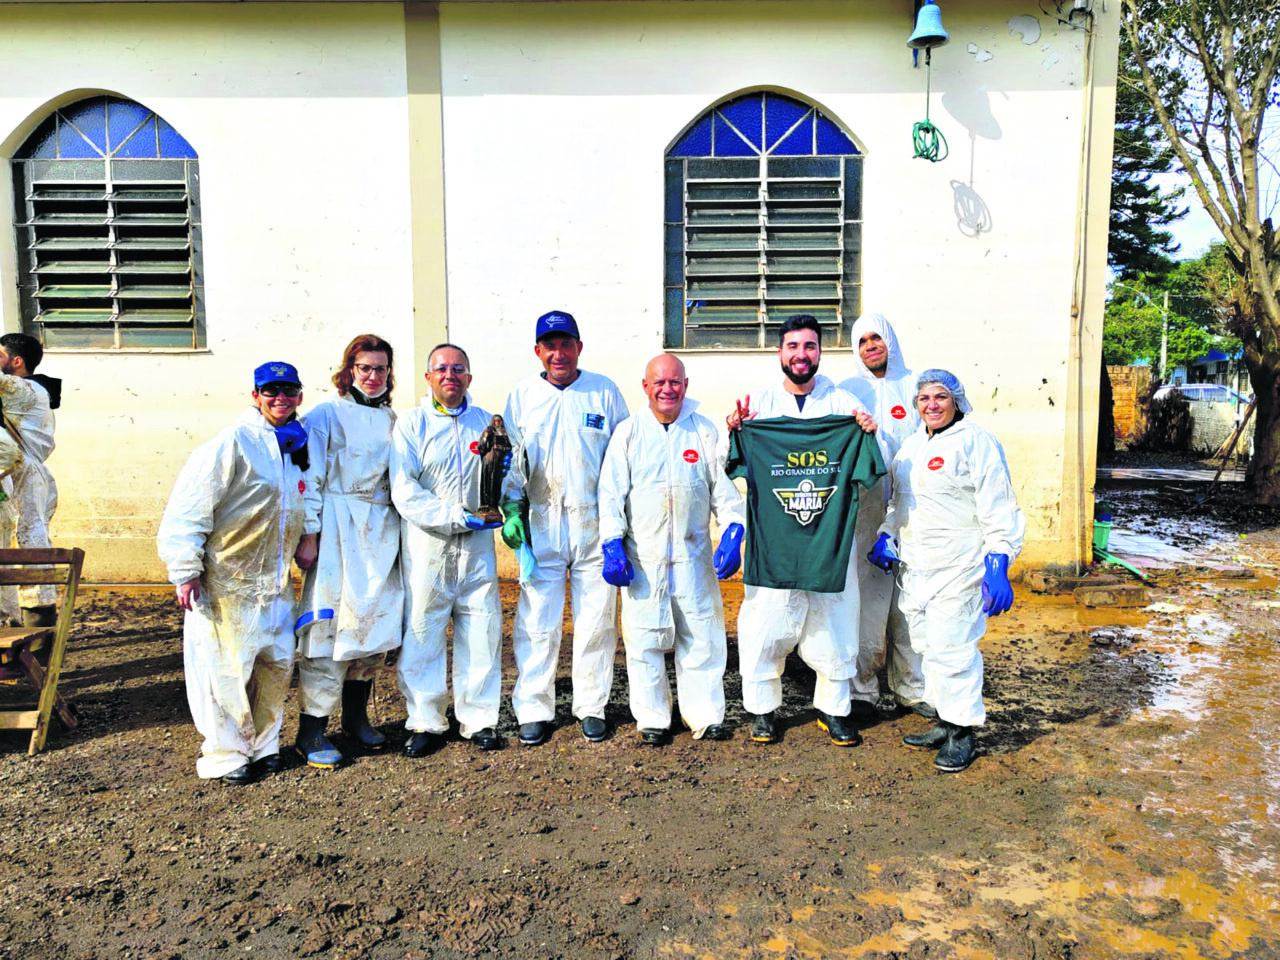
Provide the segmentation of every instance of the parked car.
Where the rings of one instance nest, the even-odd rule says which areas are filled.
[[[1244,406],[1248,404],[1249,398],[1224,385],[1209,383],[1190,383],[1192,384],[1166,385],[1157,388],[1153,399],[1160,399],[1174,392],[1181,394],[1190,402],[1232,402]]]

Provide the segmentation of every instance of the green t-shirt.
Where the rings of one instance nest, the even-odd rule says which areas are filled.
[[[784,417],[745,421],[730,437],[730,451],[725,470],[731,478],[746,478],[748,515],[744,584],[766,587],[839,594],[844,589],[854,534],[861,486],[870,488],[887,472],[874,436],[864,432],[852,416],[831,415],[812,419]]]

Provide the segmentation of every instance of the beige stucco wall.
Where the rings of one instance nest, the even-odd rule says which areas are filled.
[[[499,410],[514,379],[537,370],[531,344],[533,318],[553,305],[572,310],[584,326],[584,365],[616,378],[635,407],[643,361],[661,348],[662,161],[665,148],[708,106],[738,91],[766,86],[808,98],[843,123],[866,149],[863,305],[893,319],[912,366],[947,365],[963,378],[980,417],[1003,438],[1031,530],[1024,561],[1037,564],[1081,559],[1093,457],[1110,160],[1116,12],[1102,10],[1091,56],[1084,34],[1022,3],[950,0],[943,15],[953,41],[935,54],[932,117],[951,142],[951,156],[937,166],[910,158],[911,125],[924,115],[924,71],[911,68],[908,5],[898,0],[656,3],[419,3],[0,5],[0,159],[6,159],[51,107],[91,93],[110,92],[140,101],[171,121],[200,154],[209,350],[182,354],[50,354],[44,369],[67,382],[53,467],[63,493],[54,539],[87,547],[90,579],[158,579],[152,536],[172,480],[188,451],[233,419],[247,397],[251,368],[269,356],[293,360],[309,385],[321,386],[349,336],[374,329],[398,347],[399,407],[415,403],[426,350],[446,333],[472,351],[477,401]],[[692,392],[717,419],[734,397],[778,378],[772,353],[688,354]],[[0,306],[6,331],[19,328],[11,206],[0,202]],[[840,380],[852,367],[851,355],[829,352],[823,370]],[[982,211],[982,230],[960,216],[961,209]]]
[[[291,4],[7,6],[0,8],[0,154],[7,158],[51,107],[91,93],[110,92],[142,102],[169,120],[200,154],[208,349],[200,353],[49,353],[42,369],[66,382],[52,467],[62,498],[53,531],[55,540],[85,547],[88,579],[162,579],[154,547],[155,528],[177,470],[191,449],[231,421],[249,400],[252,367],[265,359],[284,358],[298,364],[311,401],[318,399],[348,338],[369,329],[380,333],[412,357],[414,348],[404,14],[401,4]],[[9,193],[0,211],[0,276],[5,330],[19,329]]]
[[[1112,115],[1106,104],[1114,79],[1115,13],[1103,14],[1095,53],[1100,67],[1099,129],[1089,127],[1086,36],[1025,4],[952,0],[943,11],[951,43],[934,54],[932,117],[950,141],[951,157],[936,165],[911,158],[911,127],[925,112],[925,71],[911,68],[908,7],[894,0],[860,2],[459,4],[441,6],[450,333],[477,354],[476,398],[499,410],[512,377],[537,370],[531,343],[535,316],[555,306],[573,311],[583,328],[584,365],[617,379],[632,405],[642,402],[639,384],[644,361],[662,348],[662,162],[665,149],[705,108],[737,91],[764,86],[802,95],[842,121],[865,148],[864,309],[882,311],[894,322],[912,367],[947,366],[964,379],[980,420],[1003,438],[1029,527],[1024,561],[1036,565],[1081,560],[1094,455]],[[772,353],[688,353],[691,391],[718,420],[735,397],[780,379]],[[838,381],[852,370],[853,356],[829,351],[822,368]],[[982,228],[960,220],[959,210],[983,209]],[[1079,214],[1087,201],[1092,221],[1086,226]]]

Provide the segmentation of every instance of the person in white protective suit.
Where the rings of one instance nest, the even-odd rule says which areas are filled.
[[[570,584],[573,610],[572,709],[585,739],[598,743],[609,734],[604,714],[611,688],[617,643],[616,588],[604,581],[599,532],[598,483],[601,464],[614,429],[629,416],[626,404],[614,382],[577,366],[583,346],[576,321],[569,313],[554,310],[537,319],[534,350],[545,370],[517,383],[508,397],[504,418],[515,452],[504,492],[503,540],[514,550],[527,543],[537,563],[532,575],[522,582],[513,633],[513,646],[518,672],[512,695],[522,745],[538,745],[550,737],[555,708],[554,684],[562,636],[566,575]]]
[[[0,430],[0,546],[7,547],[13,545],[17,524],[17,513],[13,498],[14,492],[12,475],[25,459],[17,438],[16,430],[6,420]],[[19,626],[22,622],[18,588],[13,585],[0,586],[0,625]]]
[[[54,448],[54,410],[59,404],[60,381],[34,373],[43,357],[43,347],[35,338],[25,334],[11,333],[0,337],[0,401],[7,431],[21,448],[22,456],[12,469],[10,485],[4,488],[7,495],[13,497],[13,513],[0,511],[0,538],[6,547],[14,538],[19,548],[47,548],[51,546],[49,526],[58,503],[58,489],[46,462]],[[19,595],[22,623],[28,627],[52,626],[56,620],[57,586],[43,584],[20,588]]]
[[[605,580],[623,588],[621,617],[629,681],[629,700],[642,742],[661,747],[671,738],[672,700],[666,672],[665,653],[674,650],[680,714],[695,739],[725,740],[723,679],[727,650],[723,610],[717,576],[728,577],[740,566],[744,511],[743,497],[715,458],[717,432],[710,420],[696,412],[697,402],[686,399],[688,380],[681,360],[664,353],[648,363],[642,383],[649,407],[621,423],[613,435],[602,468],[599,487],[600,524]],[[713,562],[710,520],[713,512],[725,535]]]
[[[924,698],[924,681],[919,654],[912,649],[906,621],[899,608],[895,579],[869,565],[857,563],[860,607],[859,655],[857,689],[869,693],[880,668],[887,665],[888,692],[897,705],[934,720],[938,714]],[[904,441],[918,430],[921,421],[915,407],[915,374],[907,368],[893,327],[881,313],[868,313],[854,323],[850,337],[858,351],[854,375],[840,384],[874,414],[885,449],[887,466]],[[884,477],[878,490],[861,497],[855,532],[854,557],[864,557],[876,541],[892,493],[890,477]],[[871,716],[872,702],[854,692],[853,713]]]
[[[387,738],[368,721],[368,705],[377,671],[386,660],[386,652],[401,646],[405,599],[400,563],[400,519],[392,504],[389,474],[392,431],[396,417],[390,406],[394,382],[392,346],[380,337],[368,333],[354,338],[345,348],[341,365],[332,379],[338,393],[313,407],[304,418],[314,455],[322,459],[323,478],[307,505],[320,511],[319,557],[305,579],[297,628],[299,663],[299,728],[295,747],[310,766],[330,770],[345,758],[325,734],[328,719],[341,701],[341,726],[354,750],[375,751],[384,748]]]
[[[442,747],[449,726],[446,714],[448,695],[446,628],[452,618],[454,710],[462,736],[484,751],[500,747],[496,731],[501,695],[501,611],[493,530],[501,524],[500,514],[478,515],[482,468],[477,443],[493,416],[470,401],[468,390],[472,380],[467,353],[453,344],[440,344],[430,353],[427,376],[431,390],[419,407],[398,419],[393,435],[391,461],[392,499],[402,518],[402,562],[408,594],[403,647],[397,669],[407,708],[405,754],[418,759]]]
[[[857,687],[859,600],[856,564],[851,553],[844,590],[836,594],[746,585],[737,623],[744,710],[755,715],[750,734],[752,741],[774,743],[779,735],[772,714],[782,703],[782,677],[787,655],[795,649],[816,674],[813,704],[818,713],[817,723],[837,746],[855,746],[862,740],[850,721],[852,696],[875,700],[874,673],[866,687]],[[780,385],[745,396],[725,420],[731,433],[746,419],[782,417],[812,419],[832,415],[853,415],[866,432],[876,433],[878,424],[861,402],[818,372],[821,355],[821,328],[814,316],[802,314],[788,318],[780,327],[778,355],[784,378]],[[728,452],[728,437],[720,444],[719,461],[725,462]]]
[[[277,361],[263,364],[254,371],[253,407],[242,414],[235,423],[194,451],[178,476],[159,527],[157,548],[184,611],[184,667],[188,698],[195,725],[204,739],[197,775],[239,785],[280,769],[279,738],[294,652],[295,595],[290,570],[291,557],[305,570],[315,563],[319,517],[309,522],[305,499],[317,480],[318,458],[310,455],[307,432],[295,415],[304,395],[295,366]]]
[[[909,747],[936,750],[935,766],[946,773],[964,770],[975,757],[973,728],[985,722],[982,696],[983,664],[979,646],[988,618],[1007,611],[1014,601],[1007,568],[1022,548],[1026,519],[1017,504],[1003,450],[996,437],[966,417],[972,410],[959,380],[948,371],[932,369],[918,376],[916,405],[924,427],[905,442],[891,465],[894,496],[868,561],[887,570],[900,558],[901,608],[908,621],[912,643],[922,656],[926,698],[940,714],[936,725],[927,732],[903,737]]]

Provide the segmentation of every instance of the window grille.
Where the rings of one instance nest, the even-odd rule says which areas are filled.
[[[825,346],[848,346],[851,325],[860,311],[860,282],[862,155],[852,140],[837,124],[809,104],[772,92],[755,92],[718,105],[697,119],[668,152],[665,164],[665,345],[670,348],[762,348],[775,346],[778,329],[786,318],[799,312],[814,315],[823,326]]]
[[[26,139],[13,161],[20,269],[19,282],[25,329],[53,349],[195,348],[204,346],[198,159],[190,144],[163,119],[137,102],[101,96],[82,100],[54,112]]]

